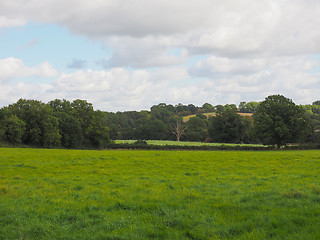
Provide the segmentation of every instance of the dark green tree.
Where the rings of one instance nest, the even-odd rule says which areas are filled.
[[[254,113],[257,109],[259,105],[259,103],[257,102],[250,102],[248,103],[244,102],[240,102],[239,107],[239,112],[244,113]]]
[[[254,122],[254,127],[256,136],[265,144],[275,144],[279,149],[281,145],[289,143],[303,141],[305,137],[310,130],[310,126],[305,116],[305,111],[302,107],[295,104],[292,100],[285,97],[281,95],[271,95],[262,102],[260,104],[253,116]]]
[[[149,120],[141,121],[139,126],[135,129],[135,138],[139,140],[165,140],[168,135],[168,131],[169,131],[166,124],[161,121],[161,120],[156,119],[154,120]]]
[[[20,99],[17,103],[13,104],[8,107],[8,111],[13,115],[15,115],[25,123],[25,133],[23,137],[23,143],[28,144],[46,147],[55,146],[59,146],[60,142],[61,135],[59,134],[58,123],[58,119],[54,116],[53,111],[50,106],[41,102],[42,101]]]
[[[196,116],[189,119],[189,120],[186,124],[187,129],[182,139],[186,141],[204,141],[208,136],[207,125],[207,121],[206,117],[204,118],[200,118]]]
[[[226,110],[225,106],[221,105],[216,105],[215,107],[216,111],[222,113],[220,112],[224,112]]]
[[[232,110],[227,110],[216,115],[217,116],[209,118],[209,124],[208,131],[209,135],[214,142],[227,143],[236,143],[247,142],[249,134],[251,122],[246,118],[242,117]]]
[[[90,122],[88,126],[88,127],[85,128],[85,136],[84,134],[86,145],[92,148],[104,148],[106,147],[109,142],[110,144],[109,130],[107,126],[106,125],[104,116],[103,112],[99,111],[95,111],[93,117]]]
[[[4,129],[4,133],[7,140],[8,141],[12,143],[21,143],[25,132],[25,123],[15,115],[12,115],[12,116],[5,118],[3,122]]]
[[[70,148],[80,148],[82,147],[83,137],[82,129],[79,120],[71,115],[64,112],[58,112],[54,115],[58,118],[59,124],[59,130],[61,137],[61,144],[63,147]]]
[[[215,110],[214,105],[213,107],[210,103],[207,103],[203,104],[201,108],[201,112],[204,113],[215,112]]]

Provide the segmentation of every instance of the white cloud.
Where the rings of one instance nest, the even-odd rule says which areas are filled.
[[[27,22],[24,19],[20,18],[9,18],[5,16],[1,16],[0,14],[0,30],[4,28],[19,26],[21,26],[25,24]]]
[[[22,60],[14,58],[10,57],[12,58],[0,59],[0,82],[7,82],[14,78],[31,77],[29,76],[42,77],[49,78],[58,76],[58,71],[53,68],[48,62],[44,62],[41,64],[34,67],[29,67],[25,66]]]
[[[203,77],[208,76],[219,74],[251,74],[260,71],[266,66],[266,60],[262,59],[246,58],[247,59],[239,58],[234,59],[230,58],[222,57],[211,56],[206,59],[197,63],[191,68],[190,72],[194,75]]]
[[[192,79],[188,72],[187,67],[162,68],[149,70],[135,70],[131,71],[123,68],[115,68],[105,71],[76,71],[70,74],[62,73],[53,82],[46,84],[26,83],[19,81],[3,81],[0,85],[0,105],[10,104],[21,98],[27,98],[38,99],[46,102],[56,98],[65,98],[71,100],[80,98],[92,102],[95,108],[107,111],[119,111],[149,109],[153,105],[162,102],[174,104],[180,103],[187,104],[192,103],[199,106],[206,102],[210,102],[214,105],[219,104],[233,103],[237,104],[241,101],[259,101],[271,94],[282,94],[292,99],[297,103],[311,103],[319,98],[318,91],[320,83],[320,73],[305,72],[313,62],[309,60],[309,64],[300,64],[308,62],[308,59],[296,59],[292,57],[284,59],[269,59],[267,69],[246,74],[238,74],[224,75],[216,78]],[[26,67],[20,62],[22,69]],[[16,72],[22,72],[16,67]]]
[[[90,70],[86,71],[78,71],[71,74],[63,74],[52,84],[53,88],[49,91],[54,95],[67,99],[83,98],[96,103],[95,107],[106,110],[112,111],[138,109],[141,107],[147,109],[152,105],[157,103],[171,98],[170,93],[166,90],[174,82],[181,82],[188,75],[186,69],[179,68],[155,70],[151,71],[141,70],[130,71],[122,68],[114,68],[107,71],[94,71]]]
[[[211,54],[223,56],[235,57],[251,55],[265,56],[298,55],[308,53],[320,53],[320,28],[320,2],[316,0],[258,0],[245,0],[241,1],[235,0],[226,1],[214,0],[192,0],[188,1],[180,0],[158,0],[154,1],[144,0],[97,0],[93,1],[79,0],[58,1],[54,0],[34,0],[30,1],[20,0],[2,0],[0,4],[0,19],[23,19],[31,21],[56,23],[67,28],[72,32],[109,43],[113,50],[114,54],[110,62],[111,66],[124,66],[128,65],[139,67],[152,65],[156,66],[180,63],[181,59],[174,56],[167,56],[166,51],[176,47],[188,50],[189,54]]]
[[[125,110],[147,108],[160,102],[175,103],[191,103],[202,105],[205,101],[213,104],[238,103],[242,101],[255,101],[262,100],[268,95],[278,93],[285,95],[300,103],[310,103],[319,98],[320,76],[316,69],[319,68],[319,60],[311,60],[310,54],[320,54],[320,2],[316,0],[230,0],[226,1],[214,0],[192,0],[188,1],[178,0],[120,0],[116,1],[108,0],[70,0],[66,1],[52,0],[1,0],[0,5],[0,28],[22,25],[28,21],[47,23],[55,23],[66,28],[73,33],[86,36],[91,39],[101,42],[105,48],[112,50],[112,56],[106,60],[99,62],[107,68],[103,71],[85,70],[68,73],[59,73],[47,62],[31,67],[24,64],[21,60],[14,58],[0,59],[0,79],[2,99],[11,99],[27,96],[44,99],[65,98],[71,99],[80,98],[93,102],[96,107],[105,110]],[[52,83],[43,85],[36,84],[14,83],[10,80],[29,76],[48,77],[57,77]],[[201,55],[207,57],[194,64],[189,57]],[[125,69],[128,65],[132,70]]]
[[[129,66],[138,68],[147,67],[158,67],[181,64],[187,61],[187,52],[183,51],[178,55],[170,54],[170,50],[172,50],[175,44],[170,37],[160,36],[157,37],[153,36],[147,36],[142,38],[122,37],[112,37],[105,41],[105,46],[113,49],[113,54],[111,58],[107,60],[104,64],[107,67],[112,67]]]

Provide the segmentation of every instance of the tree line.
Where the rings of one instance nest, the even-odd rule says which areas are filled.
[[[121,139],[150,140],[173,140],[230,143],[257,143],[283,145],[287,143],[309,142],[314,143],[320,143],[320,101],[316,101],[311,105],[297,106],[292,100],[280,95],[271,95],[261,102],[241,102],[238,107],[234,104],[218,105],[214,106],[209,103],[205,103],[200,108],[192,104],[186,105],[180,104],[174,105],[162,103],[152,106],[149,111],[106,112],[94,110],[93,106],[85,100],[76,100],[72,102],[58,99],[45,103],[35,100],[20,99],[18,102],[0,109],[0,137],[1,141],[17,144],[22,144],[45,147],[84,148],[105,148],[112,140]]]
[[[76,100],[72,102],[56,99],[46,104],[40,101],[20,99],[18,102],[0,109],[0,137],[4,140],[13,143],[18,144],[22,143],[28,145],[44,147],[52,147],[79,148],[104,148],[110,141],[109,130],[105,121],[105,114],[100,111],[94,111],[92,104],[84,100]]]

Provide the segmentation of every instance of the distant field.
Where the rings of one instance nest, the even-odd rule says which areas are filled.
[[[189,116],[185,116],[183,117],[183,121],[185,122],[189,121],[189,119],[196,116],[197,115],[187,115]],[[218,113],[214,112],[211,112],[213,113],[203,113],[203,116],[204,114],[207,118],[213,116],[214,116]],[[253,114],[251,113],[238,113],[239,115],[244,116],[250,116],[250,118]]]
[[[176,142],[178,141],[159,140],[147,140],[145,141],[149,144],[158,145],[169,145],[188,146],[219,146],[223,145],[228,146],[256,146],[263,147],[266,145],[252,144],[240,144],[222,143],[212,143],[194,142],[188,142],[182,141]],[[138,140],[115,140],[115,143],[127,143],[131,144],[137,141]]]
[[[20,149],[0,148],[0,239],[191,239],[320,239],[320,151],[270,151],[266,152],[204,151],[141,151],[125,150],[99,151]]]

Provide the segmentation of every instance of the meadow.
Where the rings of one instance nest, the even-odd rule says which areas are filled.
[[[154,145],[158,145],[163,146],[168,145],[168,146],[172,145],[177,146],[223,146],[247,146],[264,147],[268,147],[267,145],[257,144],[243,144],[223,143],[216,143],[196,142],[180,141],[160,140],[144,140],[148,143],[146,144]],[[121,144],[125,143],[130,144],[134,143],[138,140],[115,140],[116,145],[117,144]]]
[[[0,148],[0,239],[191,239],[320,239],[320,151],[265,151],[261,152],[211,151],[159,151],[117,150],[103,151]]]

